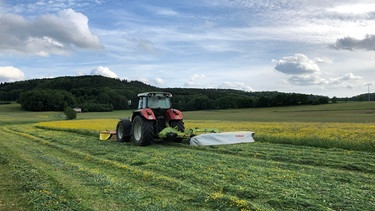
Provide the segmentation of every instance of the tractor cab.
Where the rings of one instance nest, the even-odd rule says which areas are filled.
[[[171,108],[171,104],[170,99],[172,96],[172,94],[164,92],[150,92],[146,93],[142,93],[138,94],[139,100],[138,105],[138,109],[143,109],[147,108],[154,109],[167,109]]]

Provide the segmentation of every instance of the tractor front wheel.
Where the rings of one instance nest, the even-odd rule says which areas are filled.
[[[118,142],[129,142],[131,137],[131,133],[130,135],[132,125],[130,121],[131,120],[125,119],[124,120],[120,120],[117,125],[116,130],[116,137]]]
[[[136,116],[133,120],[132,129],[132,136],[131,138],[134,143],[135,144],[139,146],[143,146],[151,144],[152,140],[153,142],[154,133],[153,122],[146,119],[140,116]]]
[[[177,127],[177,130],[180,132],[184,132],[185,128],[184,123],[182,120],[171,120],[169,123],[170,127],[175,128]]]

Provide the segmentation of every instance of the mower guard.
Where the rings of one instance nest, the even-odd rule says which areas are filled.
[[[193,136],[190,140],[190,146],[195,146],[214,145],[235,144],[240,143],[246,143],[253,142],[255,141],[253,137],[255,133],[254,132],[246,131],[238,131],[236,132],[232,132],[214,133],[200,134],[202,135]]]

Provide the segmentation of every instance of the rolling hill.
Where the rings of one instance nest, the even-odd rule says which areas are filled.
[[[315,104],[324,104],[329,102],[329,98],[325,96],[310,95],[295,93],[284,93],[275,91],[269,92],[248,92],[230,89],[208,89],[186,88],[161,88],[148,85],[138,81],[131,81],[109,78],[101,76],[67,76],[54,78],[36,79],[0,84],[0,101],[16,101],[23,102],[38,101],[34,104],[44,105],[49,104],[62,104],[53,108],[40,106],[40,110],[61,110],[61,106],[76,106],[81,107],[86,111],[107,111],[133,108],[137,105],[128,106],[128,100],[136,101],[137,94],[141,92],[152,91],[165,91],[173,93],[174,97],[173,99],[174,107],[184,110],[230,109],[243,108],[281,106]],[[23,105],[23,108],[27,110],[34,110],[27,107]],[[60,102],[55,102],[57,97],[61,97],[57,99]],[[27,99],[19,101],[22,97]],[[54,102],[49,98],[54,98]]]

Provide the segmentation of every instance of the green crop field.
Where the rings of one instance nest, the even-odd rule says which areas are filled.
[[[192,147],[186,141],[182,143],[173,143],[158,141],[147,147],[137,147],[130,143],[118,143],[114,140],[100,141],[98,131],[108,129],[114,129],[117,119],[130,116],[132,111],[119,111],[104,113],[79,113],[77,120],[64,121],[64,115],[59,112],[25,112],[16,104],[0,105],[0,210],[372,210],[375,206],[375,113],[368,109],[368,103],[343,103],[314,106],[301,106],[272,108],[184,112],[187,127],[218,127],[221,131],[250,130],[256,133],[254,143],[216,146]],[[375,103],[371,103],[371,108],[375,108]]]

